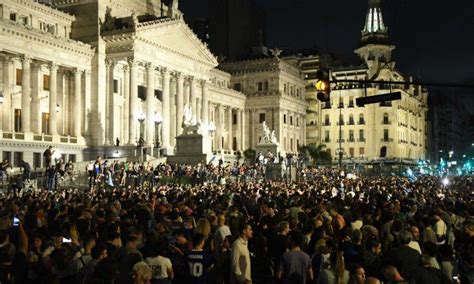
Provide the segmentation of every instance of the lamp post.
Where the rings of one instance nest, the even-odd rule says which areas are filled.
[[[160,125],[162,122],[162,117],[160,113],[155,113],[154,121],[155,123],[155,145],[154,145],[158,150],[158,157],[162,156],[161,155],[160,150],[161,146],[160,131]],[[153,150],[152,153],[153,155]]]
[[[143,111],[139,111],[137,118],[140,124],[140,134],[138,142],[138,146],[140,150],[140,161],[142,164],[143,160],[143,148],[144,144],[143,131],[143,122],[145,121],[146,115]]]

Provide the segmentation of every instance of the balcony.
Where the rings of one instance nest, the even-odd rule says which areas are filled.
[[[360,138],[356,141],[365,143],[366,141],[366,139],[364,138]]]
[[[348,140],[348,142],[355,142],[355,141],[354,137],[350,137]]]
[[[331,143],[331,139],[327,138],[326,137],[323,141],[325,142],[323,143]]]
[[[386,143],[390,142],[393,142],[393,139],[391,138],[385,137],[381,139],[381,142],[388,142]]]
[[[349,120],[347,124],[350,125],[355,125],[355,124],[354,120]]]
[[[338,106],[338,108],[344,108],[344,104],[343,103],[339,103]]]
[[[339,142],[344,143],[345,141],[345,139],[337,139],[338,144]]]
[[[386,125],[390,125],[391,123],[391,121],[387,120],[384,119],[382,122],[382,124]]]
[[[326,121],[321,124],[324,126],[329,126],[332,124],[328,121]]]
[[[344,121],[338,121],[337,123],[338,127],[340,125],[345,125]]]
[[[365,125],[365,120],[359,120],[358,124],[361,125]]]
[[[390,107],[392,106],[392,102],[390,101],[385,101],[387,102],[382,102],[380,103],[380,107]]]
[[[354,108],[354,103],[351,101],[348,106],[348,108]]]

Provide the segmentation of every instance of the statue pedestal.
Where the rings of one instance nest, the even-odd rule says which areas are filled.
[[[207,164],[212,157],[212,143],[210,138],[199,134],[183,134],[176,137],[176,145],[177,149],[175,155],[168,156],[168,163],[185,163],[192,164],[205,163]]]
[[[275,156],[279,155],[280,158],[286,156],[286,154],[283,150],[279,144],[269,143],[263,143],[256,145],[257,156],[260,151],[265,157],[267,153],[270,152]]]

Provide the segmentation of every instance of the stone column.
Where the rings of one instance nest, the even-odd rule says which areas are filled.
[[[186,82],[183,87],[184,87],[184,99],[183,106],[190,105],[190,97],[189,93],[190,89],[189,80],[186,85]]]
[[[82,114],[82,136],[88,136],[90,135],[89,126],[89,121],[92,115],[91,102],[92,98],[91,97],[91,74],[90,70],[85,70],[83,71],[84,81],[84,95],[82,98],[82,103],[83,107]]]
[[[242,109],[241,111],[240,109],[241,117],[240,125],[241,133],[241,151],[245,151],[248,146],[247,145],[246,141],[247,137],[246,138],[247,133],[246,124],[246,111]]]
[[[170,142],[172,147],[174,148],[176,144],[177,123],[177,119],[176,117],[177,113],[176,108],[176,83],[173,78],[170,83]]]
[[[183,116],[184,96],[183,92],[184,86],[184,79],[182,74],[178,72],[176,75],[176,91],[177,89],[176,104],[177,116],[176,121],[177,135],[180,135],[182,132],[182,122]]]
[[[124,142],[129,138],[129,133],[130,127],[129,123],[130,111],[130,77],[129,66],[124,64],[123,69],[124,87],[123,92],[124,90],[123,109],[123,124],[122,122],[123,128],[123,136],[122,138]]]
[[[134,145],[137,140],[138,142],[137,131],[137,113],[136,115],[138,105],[137,88],[137,62],[133,59],[129,59],[130,73],[130,98],[129,121],[129,130],[128,145]]]
[[[223,105],[221,104],[219,104],[217,108],[217,115],[216,134],[216,142],[217,140],[216,148],[217,150],[221,150],[223,148],[222,145],[222,137],[224,129],[223,109]]]
[[[28,55],[24,55],[22,59],[22,85],[21,108],[21,116],[22,132],[27,133],[31,132],[30,121],[31,120],[30,115],[30,79],[31,81],[30,68],[31,59]]]
[[[3,91],[4,101],[2,105],[3,112],[2,131],[12,131],[12,125],[13,109],[12,104],[11,89],[12,79],[14,76],[12,66],[12,60],[9,58],[7,56],[3,62]]]
[[[82,136],[81,135],[81,123],[82,117],[81,119],[82,109],[81,98],[82,93],[81,89],[82,79],[82,75],[83,71],[78,68],[74,71],[74,121],[73,136],[78,137]]]
[[[251,131],[252,135],[251,142],[248,144],[253,148],[255,148],[259,141],[258,141],[259,139],[258,134],[256,130],[258,124],[257,119],[257,114],[256,110],[250,110],[251,122]]]
[[[236,150],[241,151],[242,151],[242,110],[240,109],[236,109],[236,116],[237,121],[236,128],[236,135],[237,145]]]
[[[201,119],[202,123],[207,124],[209,120],[208,117],[209,109],[208,92],[206,86],[206,80],[202,80],[201,83],[202,92],[201,103]]]
[[[229,106],[227,111],[228,113],[228,128],[227,149],[231,151],[233,150],[233,128],[232,121],[233,123],[232,107]]]
[[[154,88],[155,84],[154,79],[154,65],[149,62],[146,64],[147,76],[147,82],[146,105],[146,119],[145,123],[146,129],[146,145],[153,145],[154,132],[155,124],[154,118],[155,114],[154,109]]]
[[[49,134],[54,135],[58,134],[57,117],[57,110],[56,112],[57,106],[57,74],[58,66],[57,64],[53,62],[50,66],[50,83],[49,106]],[[63,108],[64,110],[64,105]]]
[[[162,124],[162,134],[163,142],[162,146],[165,155],[170,155],[174,152],[170,144],[170,73],[166,68],[162,68],[162,78],[163,82],[162,84],[163,88],[162,97],[162,115],[163,119]]]
[[[105,141],[110,145],[114,145],[115,140],[114,133],[115,135],[114,112],[114,104],[115,106],[114,97],[114,74],[115,62],[109,58],[106,62],[107,86],[106,84],[107,93],[106,97],[107,105],[107,113],[106,118],[107,124],[105,133],[106,133]]]
[[[41,120],[40,99],[40,84],[42,77],[40,80],[40,75],[42,75],[40,71],[42,65],[36,64],[32,64],[31,67],[32,71],[31,76],[32,74],[32,85],[31,92],[32,90],[31,99],[32,97],[31,104],[31,129],[33,133],[41,133],[41,126],[42,118]]]
[[[193,115],[197,118],[198,115],[197,110],[197,98],[196,85],[196,81],[194,77],[190,77],[190,101],[191,101],[190,103],[192,110]]]

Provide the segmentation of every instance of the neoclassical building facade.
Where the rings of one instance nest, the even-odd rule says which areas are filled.
[[[235,72],[219,66],[217,59],[195,35],[184,21],[176,0],[168,7],[159,1],[153,4],[138,0],[83,0],[51,1],[47,4],[34,1],[7,0],[0,3],[0,57],[2,61],[0,71],[1,113],[0,145],[3,159],[8,159],[17,167],[22,159],[37,167],[43,167],[42,153],[50,145],[65,159],[79,161],[91,159],[98,155],[112,158],[136,155],[139,141],[153,155],[158,148],[162,154],[173,155],[176,144],[175,137],[180,134],[184,109],[189,106],[199,122],[213,122],[216,127],[212,137],[214,150],[230,156],[256,145],[262,118],[272,124],[286,152],[297,152],[297,144],[303,144],[305,119],[304,82],[297,67],[274,58],[260,64],[272,64],[271,79],[265,87],[265,95],[260,88],[260,82],[243,80],[245,76],[255,76],[249,71]],[[235,90],[234,85],[241,79],[246,88]]]
[[[345,162],[376,160],[382,158],[396,160],[405,160],[426,159],[427,151],[428,106],[427,102],[428,94],[426,89],[421,87],[403,83],[395,84],[383,83],[383,81],[400,82],[410,82],[413,78],[401,74],[395,67],[395,62],[391,59],[391,54],[395,47],[389,43],[387,28],[384,24],[379,0],[369,0],[369,5],[364,27],[362,31],[361,46],[354,52],[361,58],[361,66],[340,66],[331,70],[330,75],[332,86],[330,102],[322,103],[316,100],[314,69],[320,65],[320,58],[316,56],[303,57],[299,62],[308,83],[306,96],[309,103],[308,116],[309,126],[306,133],[307,139],[316,144],[324,144],[335,160],[339,159],[339,152]],[[394,92],[401,92],[401,100],[371,104],[360,107],[356,105],[356,99],[361,97],[385,94]],[[381,81],[382,83],[372,83],[365,86],[357,83],[333,83],[339,80],[363,80]]]

